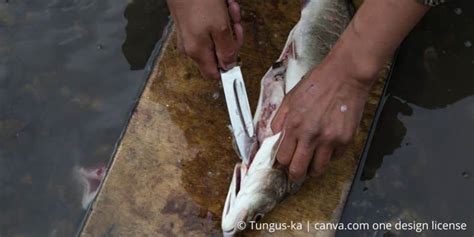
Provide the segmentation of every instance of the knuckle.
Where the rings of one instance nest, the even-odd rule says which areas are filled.
[[[293,166],[289,168],[289,170],[290,174],[293,179],[297,180],[303,177],[304,175],[304,171],[301,169],[297,167],[293,167]]]
[[[227,24],[216,24],[218,25],[214,26],[213,31],[218,34],[225,34],[230,32],[230,26]]]
[[[295,129],[299,127],[300,127],[301,123],[301,120],[297,119],[290,119],[287,123],[287,128],[291,129]]]
[[[195,43],[191,43],[187,42],[189,43],[184,43],[182,49],[184,53],[185,54],[190,57],[195,58],[199,55],[199,46]]]
[[[317,124],[313,124],[315,125],[308,126],[307,125],[305,130],[309,132],[310,134],[310,138],[313,139],[317,137],[321,134],[321,127]]]
[[[309,150],[312,146],[318,137],[318,134],[312,131],[306,130],[304,130],[308,132],[303,133],[299,136],[299,140],[301,140],[302,144],[307,150],[306,152],[308,153],[303,155],[309,156],[309,155]]]
[[[329,142],[333,142],[337,140],[338,134],[333,130],[329,128],[325,129],[322,133],[322,136],[325,141]]]
[[[229,49],[225,51],[220,53],[221,60],[225,62],[225,63],[229,63],[233,62],[236,54],[236,50],[232,48]]]
[[[324,131],[322,131],[320,126],[318,125],[314,126],[312,126],[312,127],[308,129],[313,134],[313,138],[314,137],[321,135],[321,133]]]
[[[334,125],[330,125],[326,127],[325,126],[323,130],[322,128],[321,134],[321,138],[325,143],[330,144],[336,144],[334,145],[342,144],[344,145],[351,141],[352,135],[349,130],[343,130],[338,127]]]
[[[352,133],[345,133],[339,136],[339,143],[344,144],[342,145],[346,145],[348,144],[352,141],[353,135]]]

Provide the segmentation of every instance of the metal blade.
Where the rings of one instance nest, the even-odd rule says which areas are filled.
[[[250,155],[250,150],[253,143],[255,134],[253,122],[245,86],[240,68],[238,66],[226,71],[221,71],[221,77],[228,110],[233,133],[239,154],[245,163],[247,163]]]

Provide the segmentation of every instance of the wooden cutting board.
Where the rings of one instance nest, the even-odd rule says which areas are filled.
[[[175,43],[175,34],[171,33],[164,47],[137,107],[134,112],[104,184],[96,200],[81,236],[221,236],[220,227],[221,213],[234,166],[238,159],[232,147],[227,113],[223,93],[217,81],[203,79],[194,63],[178,52]],[[272,223],[291,222],[324,222],[337,220],[344,202],[376,108],[382,91],[384,76],[382,76],[371,92],[360,128],[353,143],[342,156],[334,158],[327,172],[321,177],[307,180],[299,192],[289,197],[263,218],[262,222]],[[245,43],[240,55],[243,73],[248,89],[249,98],[254,111],[257,102],[261,78],[281,52],[289,32],[299,18],[299,1],[275,1],[242,1],[242,15],[245,31]],[[306,231],[278,231],[272,234],[285,236],[308,235]],[[268,231],[247,231],[244,236],[270,235]]]

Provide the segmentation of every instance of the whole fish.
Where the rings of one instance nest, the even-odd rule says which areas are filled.
[[[233,177],[228,193],[223,211],[221,227],[225,236],[232,236],[237,232],[243,230],[248,222],[260,219],[266,213],[272,210],[286,195],[295,191],[299,186],[290,182],[286,170],[278,165],[276,161],[276,155],[282,137],[281,133],[274,134],[271,128],[271,123],[284,97],[301,79],[307,72],[322,61],[348,24],[351,18],[351,4],[345,0],[308,0],[302,2],[302,10],[300,19],[290,33],[282,53],[274,65],[267,71],[261,82],[260,97],[254,119],[257,137],[252,145],[258,148],[255,154],[241,164],[235,166]]]

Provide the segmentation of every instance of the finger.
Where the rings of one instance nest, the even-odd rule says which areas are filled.
[[[276,114],[272,120],[271,124],[271,128],[274,134],[282,130],[286,118],[289,111],[289,106],[287,106],[285,102],[286,100],[284,99]]]
[[[237,23],[233,25],[233,28],[235,36],[236,45],[237,49],[240,49],[242,46],[244,42],[244,31],[242,25],[239,23]]]
[[[240,7],[238,3],[234,1],[230,1],[229,4],[229,14],[233,23],[240,23],[241,21]]]
[[[206,78],[210,79],[214,79],[218,80],[220,77],[220,75],[218,71],[217,64],[215,57],[215,54],[213,50],[209,48],[210,49],[206,49],[201,53],[200,53],[198,57],[194,59],[198,65],[202,75]]]
[[[308,167],[313,156],[314,149],[311,144],[307,141],[303,141],[299,140],[295,151],[291,160],[291,163],[289,167],[289,176],[291,180],[295,181],[302,180],[305,176],[308,170]]]
[[[280,164],[284,166],[288,166],[290,164],[291,160],[291,159],[296,148],[296,137],[291,134],[284,131],[281,143],[278,149],[277,156],[277,160]]]
[[[230,1],[229,2],[229,14],[231,18],[233,25],[233,29],[235,37],[236,45],[237,49],[241,48],[243,44],[243,28],[241,24],[241,18],[240,7],[238,3],[232,0]]]
[[[309,174],[314,177],[318,177],[322,175],[324,173],[328,166],[332,155],[334,150],[331,146],[325,145],[318,147],[315,152],[312,161],[310,169]]]
[[[236,44],[233,37],[232,32],[231,26],[228,24],[224,25],[211,33],[214,43],[219,64],[221,68],[225,69],[229,69],[235,64],[236,60]]]

